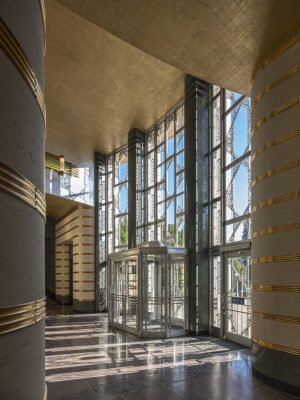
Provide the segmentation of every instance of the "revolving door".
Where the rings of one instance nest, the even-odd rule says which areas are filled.
[[[187,301],[186,280],[186,270],[187,250],[179,248],[170,248],[156,243],[151,245],[145,244],[136,248],[109,255],[109,321],[110,325],[142,337],[152,337],[163,338],[184,335],[186,331],[186,305]]]

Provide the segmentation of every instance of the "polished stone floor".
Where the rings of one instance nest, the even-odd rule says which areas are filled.
[[[106,314],[73,314],[69,306],[62,308],[51,301],[48,305],[48,315],[46,319],[46,378],[48,389],[48,400],[93,400],[97,399],[112,400],[218,400],[254,400],[263,399],[274,400],[297,399],[267,386],[252,377],[250,351],[238,345],[211,337],[190,337],[162,340],[141,340],[134,336],[108,328]]]

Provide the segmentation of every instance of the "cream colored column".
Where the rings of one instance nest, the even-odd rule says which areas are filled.
[[[45,290],[45,202],[44,197],[45,111],[43,94],[44,78],[44,54],[45,48],[44,21],[42,3],[37,0],[27,1],[0,1],[0,86],[1,90],[0,103],[0,262],[1,269],[0,290],[0,400],[41,400],[46,397],[45,380],[44,347]]]
[[[271,384],[278,385],[285,389],[300,393],[300,185],[300,36],[298,35],[272,55],[259,70],[251,91],[253,109],[252,114],[252,230],[253,234],[252,249],[253,311],[253,367],[256,375]]]
[[[70,282],[73,278],[73,276],[70,276],[70,253],[69,255],[70,249],[69,245],[73,244],[73,237],[76,232],[78,224],[78,219],[77,210],[67,216],[62,220],[56,224],[55,230],[56,244],[56,299],[62,304],[69,304],[73,295],[70,291]]]
[[[69,302],[69,286],[66,281],[59,272],[66,274],[69,270],[69,264],[67,252],[69,248],[68,244],[73,244],[73,276],[68,279],[73,279],[73,309],[77,311],[90,312],[95,311],[95,262],[94,219],[94,212],[93,208],[86,208],[82,207],[72,212],[56,225],[56,282],[56,298],[64,304]]]
[[[73,295],[73,307],[75,311],[90,312],[95,311],[95,245],[94,210],[90,208],[86,209],[78,209],[78,214],[79,220],[78,229],[74,237],[73,246],[73,274],[74,278]]]
[[[65,245],[56,245],[56,259],[55,263],[56,273],[56,299],[62,304],[69,304],[71,300],[70,297],[70,292],[69,279],[71,279],[69,270],[70,270],[69,250],[70,250],[69,246]]]

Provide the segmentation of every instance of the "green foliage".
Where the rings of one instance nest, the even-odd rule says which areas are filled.
[[[184,234],[183,230],[182,230],[178,232],[178,247],[184,247]]]
[[[169,224],[168,227],[168,236],[170,237],[169,241],[171,246],[175,246],[175,225],[173,224]],[[178,232],[177,245],[179,247],[184,247],[184,234],[183,230],[182,230]]]
[[[239,274],[241,277],[245,279],[247,276],[247,265],[245,263],[246,260],[243,260],[245,257],[240,258],[242,259],[238,258],[234,258],[233,260],[234,266],[236,270]],[[242,262],[244,261],[244,263]]]
[[[122,245],[126,245],[127,243],[127,235],[128,237],[127,228],[127,222],[124,218],[120,223],[120,244]]]

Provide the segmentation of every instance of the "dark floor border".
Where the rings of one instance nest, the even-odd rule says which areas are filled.
[[[75,312],[90,313],[95,313],[95,301],[80,301],[73,299],[73,309]]]
[[[297,387],[286,383],[282,381],[272,378],[263,374],[259,372],[253,367],[252,370],[253,376],[264,383],[275,388],[280,390],[300,397],[300,388]]]
[[[209,335],[209,330],[194,331],[190,330],[188,331],[188,335],[195,336],[202,336]]]
[[[62,305],[66,305],[71,303],[71,299],[69,295],[56,295],[56,301],[57,301]]]

